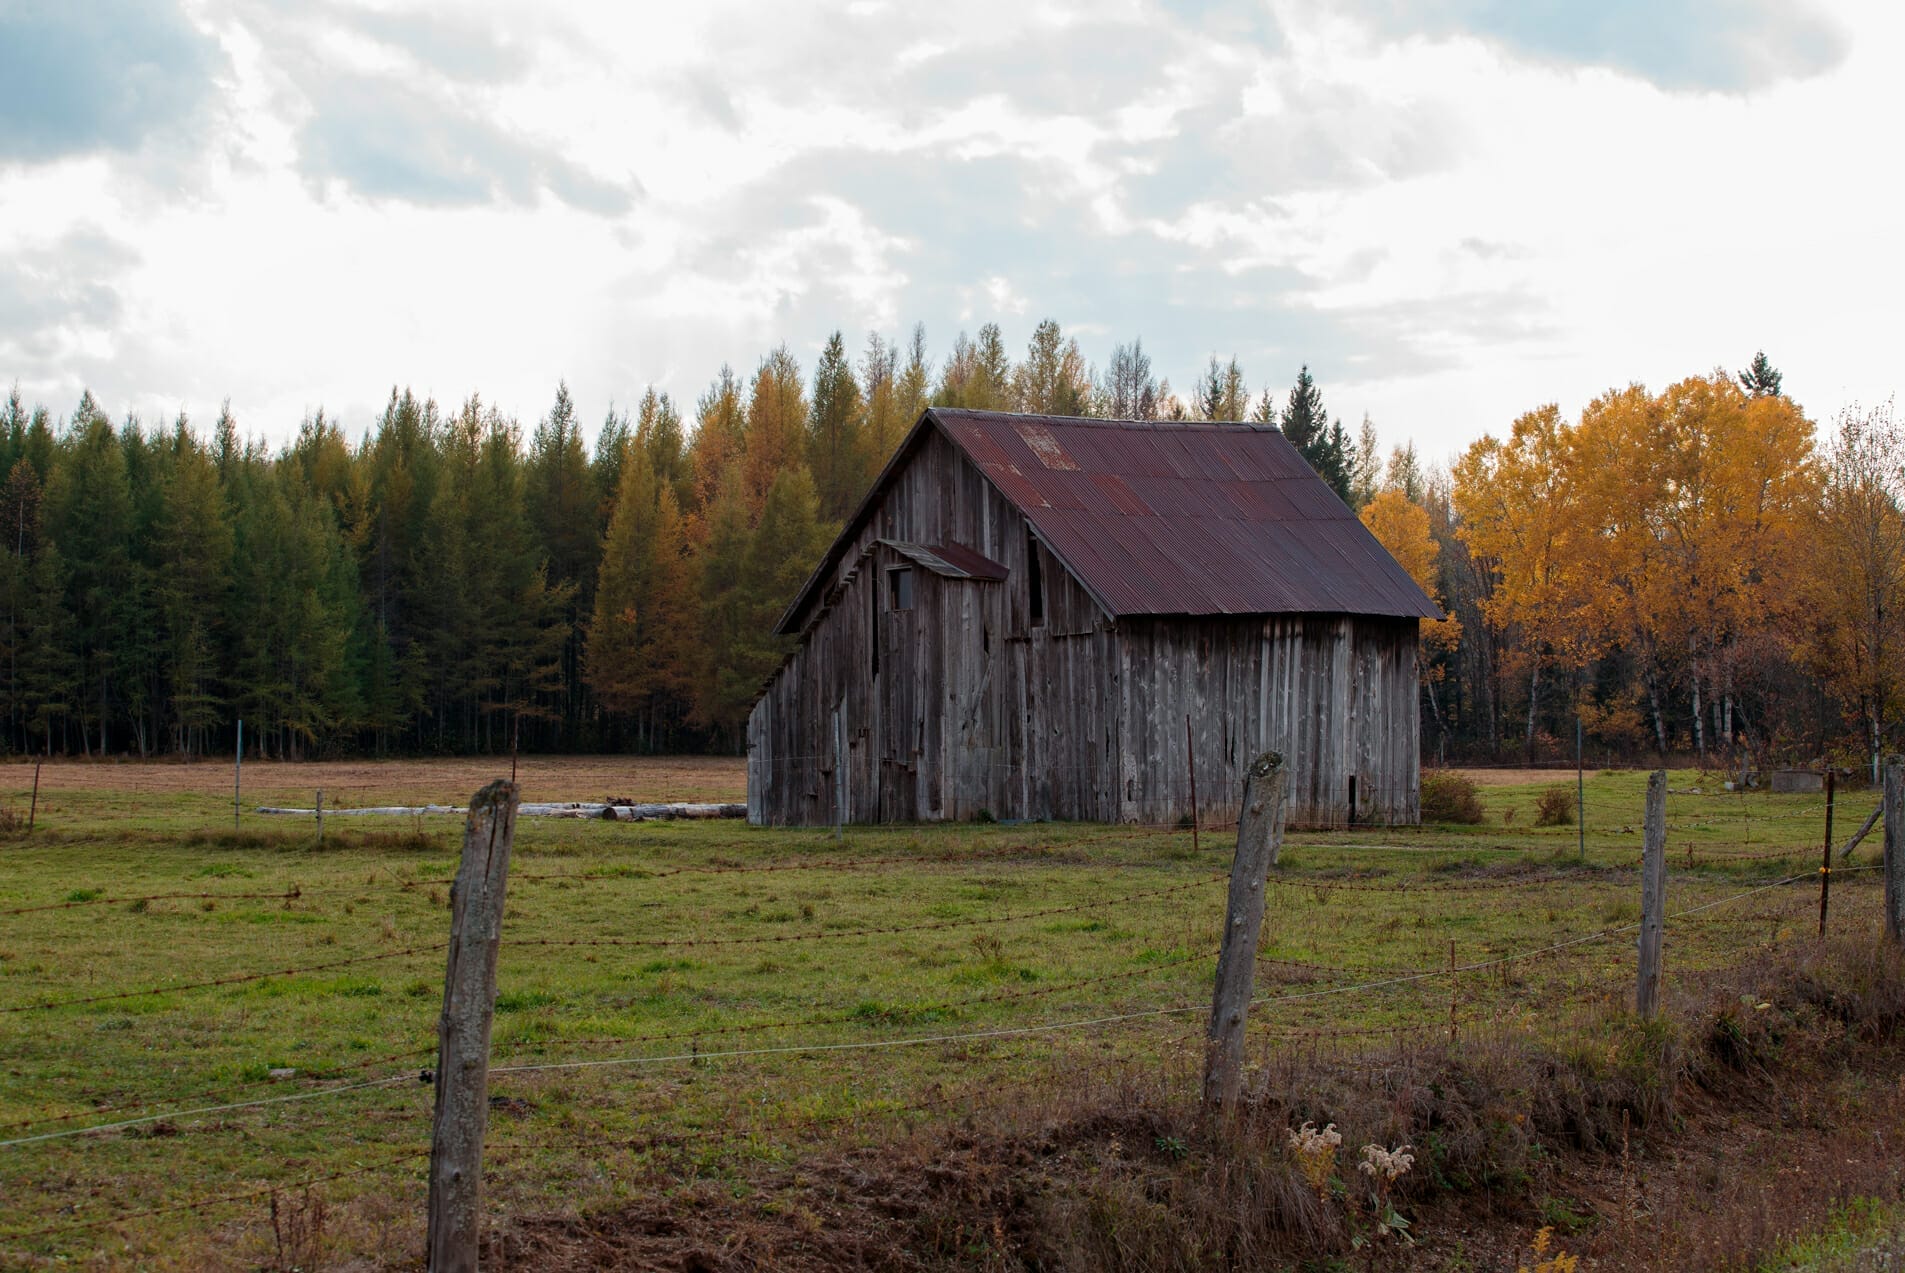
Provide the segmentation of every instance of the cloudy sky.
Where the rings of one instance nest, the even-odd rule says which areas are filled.
[[[280,440],[318,405],[360,429],[396,382],[454,403],[474,390],[530,424],[565,377],[591,421],[652,383],[691,402],[724,360],[744,372],[783,339],[807,366],[829,332],[900,334],[921,320],[939,356],[959,331],[996,319],[1016,352],[1040,318],[1055,317],[1100,364],[1116,342],[1138,337],[1181,387],[1212,352],[1239,358],[1252,385],[1285,386],[1308,361],[1335,412],[1441,456],[1547,400],[1572,412],[1605,387],[1740,366],[1763,346],[1816,420],[1899,388],[1901,168],[1895,150],[1905,6],[1862,0],[1314,0],[1135,2],[526,4],[269,3],[264,0],[0,0],[0,379],[65,415],[88,385],[114,415],[209,420],[227,396],[246,430]]]

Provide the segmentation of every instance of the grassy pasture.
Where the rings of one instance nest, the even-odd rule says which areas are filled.
[[[993,1099],[1127,1066],[1193,1075],[1219,932],[1229,833],[1163,829],[1047,824],[771,832],[724,823],[636,825],[525,819],[519,827],[500,973],[486,1200],[495,1214],[592,1209],[668,1181],[744,1181],[747,1167],[794,1161],[816,1137],[880,1137]],[[419,1251],[432,1089],[416,1077],[432,1060],[459,819],[332,819],[321,850],[309,823],[248,815],[234,832],[228,767],[48,766],[34,835],[0,842],[0,1141],[166,1114],[120,1129],[0,1147],[0,1266],[55,1259],[186,1267],[267,1260],[273,1247],[265,1195],[189,1205],[318,1179],[342,1251],[398,1257]],[[1633,934],[1445,976],[1437,970],[1518,956],[1636,920],[1643,775],[1590,775],[1586,862],[1572,827],[1534,828],[1536,796],[1561,775],[1484,784],[1485,825],[1293,834],[1270,895],[1252,1036],[1258,1050],[1365,1041],[1415,1029],[1521,1029],[1593,1042],[1584,1025],[1632,993]],[[1684,911],[1816,867],[1824,816],[1820,797],[1724,793],[1719,778],[1683,772],[1671,782],[1669,908]],[[321,784],[331,805],[465,800],[494,765],[248,766],[245,805],[305,803]],[[1813,932],[1818,894],[1810,882],[1762,891],[1668,924],[1668,982]],[[735,762],[582,760],[524,762],[526,798],[739,798],[742,778]],[[1877,925],[1876,872],[1839,876],[1832,897],[1835,928]],[[1836,823],[1843,840],[1877,797],[1847,792]],[[23,807],[30,769],[4,770]]]

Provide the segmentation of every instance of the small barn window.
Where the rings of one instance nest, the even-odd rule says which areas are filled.
[[[909,567],[895,567],[887,570],[889,609],[897,611],[913,609],[914,604],[913,570]]]
[[[1037,542],[1028,531],[1027,547],[1029,606],[1029,622],[1032,627],[1044,626],[1045,618],[1045,602],[1043,574]]]

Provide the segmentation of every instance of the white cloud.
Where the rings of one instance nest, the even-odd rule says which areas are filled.
[[[1190,16],[1151,6],[682,5],[534,10],[491,0],[456,11],[338,5],[291,14],[246,0],[201,0],[191,15],[223,62],[195,144],[11,160],[0,173],[0,376],[64,411],[87,383],[111,409],[209,417],[228,394],[246,427],[283,439],[319,403],[360,429],[396,380],[451,401],[473,391],[530,420],[566,376],[589,417],[654,381],[690,402],[724,360],[743,370],[782,339],[807,361],[831,328],[899,330],[922,319],[943,355],[956,328],[998,318],[1014,343],[1048,313],[1087,338],[1089,356],[1140,333],[1165,374],[1186,382],[1210,350],[1236,350],[1255,383],[1283,386],[1307,359],[1335,410],[1440,454],[1548,399],[1574,410],[1602,388],[1636,378],[1656,385],[1767,350],[1814,416],[1894,389],[1891,306],[1905,275],[1894,228],[1901,180],[1869,136],[1891,114],[1902,21],[1885,8],[1846,3],[1827,16],[1847,36],[1844,57],[1817,74],[1770,61],[1765,40],[1739,35],[1741,86],[1698,87],[1623,55],[1597,27],[1592,57],[1454,20],[1410,30],[1310,0]]]

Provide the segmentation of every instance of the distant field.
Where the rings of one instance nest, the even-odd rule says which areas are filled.
[[[759,1165],[796,1162],[821,1139],[876,1138],[951,1116],[998,1093],[1124,1066],[1193,1073],[1213,970],[1230,838],[1210,831],[1194,854],[1190,832],[1059,824],[788,831],[736,825],[523,821],[518,837],[500,974],[487,1202],[496,1217],[599,1209],[669,1181],[745,1182]],[[412,1259],[420,1249],[431,1090],[415,1076],[431,1062],[458,825],[452,818],[336,820],[320,850],[309,822],[247,815],[233,832],[229,767],[65,764],[44,769],[38,832],[0,840],[0,1142],[163,1114],[122,1129],[0,1146],[0,1265],[66,1258],[180,1268],[270,1262],[269,1191],[317,1180],[336,1258]],[[1548,950],[1635,921],[1642,776],[1590,774],[1587,862],[1576,860],[1576,829],[1530,826],[1546,774],[1486,788],[1487,825],[1294,835],[1271,893],[1252,1035],[1258,1052],[1324,1041],[1348,1049],[1411,1031],[1497,1030],[1564,1035],[1631,992],[1632,932]],[[1669,986],[1812,931],[1821,798],[1726,795],[1694,774],[1675,775],[1669,809],[1672,910],[1724,903],[1669,923]],[[497,763],[450,762],[246,767],[246,808],[326,788],[328,804],[466,800]],[[738,799],[743,779],[738,760],[537,759],[521,764],[527,798]],[[1834,890],[1834,927],[1876,923],[1876,873],[1847,873]],[[1875,799],[1858,791],[1841,797],[1842,836]],[[308,1093],[309,1100],[209,1109]],[[1743,893],[1795,874],[1807,882]]]

